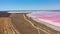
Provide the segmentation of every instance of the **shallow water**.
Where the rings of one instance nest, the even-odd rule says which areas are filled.
[[[55,22],[60,23],[60,12],[39,12],[35,13],[31,13],[31,16],[36,16],[34,17],[39,18],[52,21]]]

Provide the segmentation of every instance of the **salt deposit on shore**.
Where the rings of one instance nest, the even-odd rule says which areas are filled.
[[[58,22],[55,22],[53,20],[50,19],[50,20],[49,19],[44,19],[49,17],[54,17],[55,18],[55,17],[58,17],[60,13],[59,12],[56,12],[54,13],[54,12],[48,12],[47,14],[46,12],[41,12],[40,14],[39,12],[34,12],[34,13],[27,14],[28,17],[31,17],[34,20],[38,22],[41,23],[42,20],[42,24],[43,24],[57,31],[60,31],[60,22],[59,23]],[[43,20],[42,18],[40,18],[40,17],[45,17]],[[58,18],[59,20],[60,18]],[[54,19],[56,21],[56,19]],[[39,17],[39,16],[41,16]],[[38,16],[37,15],[38,15]]]

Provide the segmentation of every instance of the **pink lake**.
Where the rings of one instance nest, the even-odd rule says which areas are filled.
[[[47,22],[48,20],[49,22],[48,23],[58,26],[60,26],[60,12],[34,12],[28,15],[33,16],[37,18],[38,19],[42,19]]]

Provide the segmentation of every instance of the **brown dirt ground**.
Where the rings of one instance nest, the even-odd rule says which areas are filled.
[[[5,33],[8,34],[9,33],[9,34],[12,34],[12,31],[11,31],[11,26],[9,25],[10,19],[11,19],[11,21],[16,30],[17,29],[21,34],[38,34],[38,32],[37,29],[35,29],[30,23],[24,19],[23,14],[27,17],[28,20],[31,21],[36,27],[39,27],[40,29],[43,29],[38,31],[40,31],[40,34],[48,34],[49,33],[49,34],[60,34],[60,32],[56,31],[40,23],[39,23],[26,16],[27,13],[19,13],[17,14],[17,13],[11,14],[11,15],[9,14],[8,16],[7,14],[3,15],[3,16],[0,14],[0,16],[2,16],[2,17],[0,17],[0,34],[5,34],[4,31],[8,32],[8,33]],[[46,31],[46,32],[43,32]],[[45,33],[48,32],[48,33]],[[45,30],[43,31],[43,30]],[[7,16],[6,16],[7,15]],[[9,15],[10,15],[10,16]],[[3,17],[3,18],[2,18]],[[41,21],[42,22],[42,21]]]
[[[21,34],[38,34],[38,32],[37,29],[34,28],[34,27],[32,27],[32,25],[27,21],[24,19],[23,15],[24,13],[19,13],[19,14],[16,13],[16,14],[12,14],[10,16],[11,17],[12,23],[14,26]],[[40,29],[44,29],[45,31],[49,33],[46,33],[44,31],[40,30],[40,34],[47,34],[50,33],[50,34],[58,34],[59,33],[60,34],[60,32],[56,31],[42,24],[38,23],[37,22],[26,16],[28,20],[30,20],[36,26],[41,28]],[[26,14],[25,15],[26,15]],[[45,28],[45,29],[44,28]],[[48,31],[49,30],[49,31]]]
[[[10,24],[11,20],[10,18],[6,17],[0,17],[0,34],[11,34],[15,33],[12,29]]]

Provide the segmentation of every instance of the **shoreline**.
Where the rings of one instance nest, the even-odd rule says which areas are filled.
[[[32,18],[32,20],[33,20],[44,25],[46,25],[46,26],[53,29],[57,31],[60,31],[60,27],[52,24],[47,23],[50,22],[42,19],[40,19],[40,20],[36,18],[35,17],[28,14],[27,13],[27,17]],[[41,22],[42,22],[43,23],[41,23]],[[44,22],[45,22],[45,23],[44,24]],[[49,25],[50,26],[48,26],[48,25]]]

